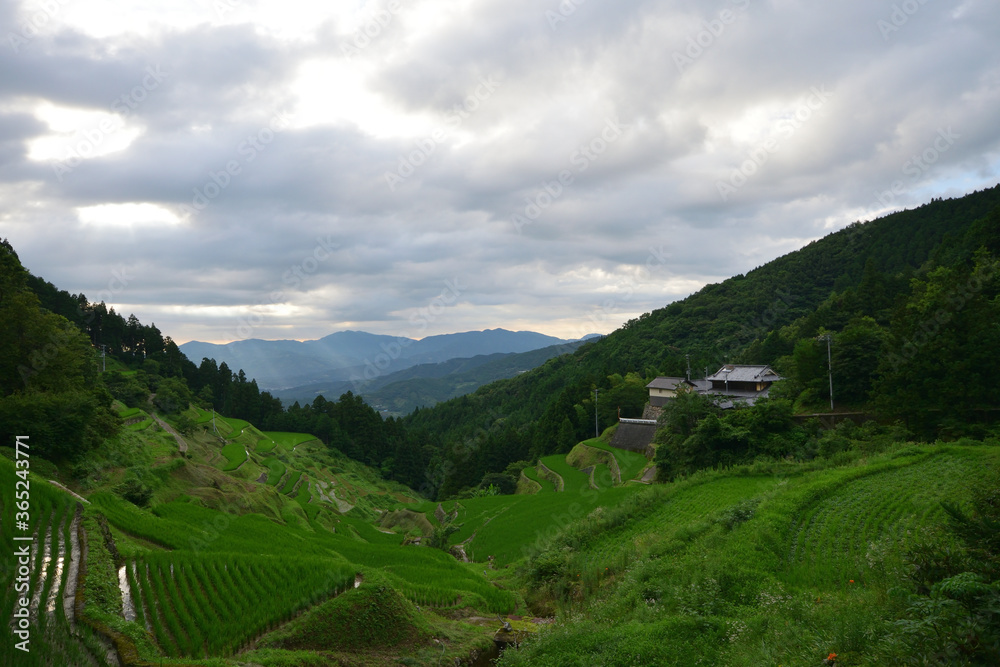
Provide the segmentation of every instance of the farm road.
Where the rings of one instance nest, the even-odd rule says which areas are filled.
[[[180,434],[172,427],[160,418],[159,416],[154,413],[150,413],[154,420],[166,431],[173,435],[177,442],[181,453],[186,453],[188,450],[188,446]]]

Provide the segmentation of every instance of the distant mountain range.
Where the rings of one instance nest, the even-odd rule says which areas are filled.
[[[361,394],[370,405],[383,412],[396,415],[408,414],[418,407],[430,407],[439,402],[467,394],[490,382],[513,377],[538,367],[553,357],[573,352],[587,341],[580,340],[520,353],[496,353],[465,358],[456,358],[433,364],[422,364],[384,375],[363,383],[347,381],[329,381],[272,391],[273,395],[280,397],[286,406],[294,402],[311,403],[319,394],[332,401],[349,390]]]
[[[311,385],[320,384],[355,390],[379,380],[382,387],[388,377],[416,366],[438,364],[456,359],[469,359],[485,355],[524,353],[555,346],[569,345],[577,341],[561,339],[535,332],[490,329],[425,337],[420,340],[355,331],[343,331],[312,341],[250,339],[223,344],[190,341],[180,346],[181,351],[196,365],[204,358],[214,359],[220,365],[224,362],[235,372],[242,368],[247,376],[256,379],[259,387],[286,398],[290,389],[305,390],[299,396],[316,395]],[[441,377],[464,365],[460,364],[449,370],[428,368],[429,377]],[[419,374],[399,377],[400,380],[423,376]],[[466,370],[479,364],[464,364]],[[575,347],[566,347],[565,352],[573,351]]]

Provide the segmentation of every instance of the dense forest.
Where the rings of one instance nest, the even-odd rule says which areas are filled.
[[[550,360],[534,370],[398,419],[384,418],[350,391],[333,401],[320,396],[310,404],[285,406],[243,373],[209,359],[190,361],[155,326],[65,291],[28,273],[7,241],[0,246],[0,315],[8,324],[0,334],[0,430],[7,439],[30,426],[53,459],[76,459],[119,427],[110,407],[113,397],[132,407],[151,402],[162,412],[174,415],[191,402],[269,430],[313,433],[330,446],[435,499],[467,494],[486,483],[507,486],[523,466],[543,455],[564,452],[595,431],[612,425],[618,416],[639,416],[647,399],[645,383],[657,375],[684,376],[689,359],[697,377],[726,363],[770,363],[786,377],[771,402],[749,416],[717,415],[707,405],[685,404],[688,416],[665,425],[660,442],[678,449],[693,435],[722,455],[691,459],[688,468],[738,462],[761,455],[784,457],[816,435],[802,431],[794,438],[751,446],[755,418],[785,429],[793,413],[829,409],[829,373],[833,377],[835,408],[867,412],[923,438],[973,435],[996,416],[995,350],[1000,349],[999,257],[1000,253],[1000,190],[999,186],[957,199],[934,201],[917,209],[850,226],[769,263],[626,323],[619,331]]]

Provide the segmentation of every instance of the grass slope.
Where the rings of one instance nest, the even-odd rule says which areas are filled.
[[[530,558],[524,574],[538,605],[555,599],[566,613],[564,621],[518,651],[508,651],[500,662],[503,666],[544,664],[773,665],[818,664],[832,652],[840,665],[917,664],[922,659],[905,653],[896,620],[904,614],[904,598],[893,592],[906,585],[903,552],[941,521],[940,500],[962,500],[975,470],[1000,464],[998,448],[927,445],[902,448],[882,455],[843,457],[842,464],[760,464],[720,473],[703,473],[677,483],[643,489],[616,510],[593,514],[564,531]]]

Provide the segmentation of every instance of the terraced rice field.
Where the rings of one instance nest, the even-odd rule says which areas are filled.
[[[535,468],[528,467],[524,469],[524,475],[541,486],[540,494],[542,492],[556,491],[555,486],[551,481],[540,476]]]
[[[740,477],[714,479],[709,483],[681,485],[666,490],[656,509],[591,546],[590,550],[600,558],[610,558],[625,548],[639,546],[651,536],[655,539],[667,538],[681,531],[690,531],[709,526],[710,520],[720,512],[742,501],[778,487],[782,482],[772,477]],[[625,487],[638,490],[636,486]]]
[[[246,575],[240,558],[248,559],[248,567],[255,567],[251,587],[271,586],[264,580],[287,581],[286,575],[263,570],[285,563],[305,562],[316,571],[349,564],[354,571],[375,568],[392,577],[400,592],[418,604],[445,606],[481,600],[484,609],[509,614],[516,604],[511,594],[497,588],[441,550],[400,546],[401,535],[382,533],[368,522],[342,515],[335,533],[284,526],[256,514],[233,516],[188,502],[174,502],[157,506],[152,514],[111,495],[98,493],[92,498],[113,525],[127,534],[152,540],[174,551],[162,554],[133,556],[137,569],[133,576],[141,603],[136,610],[152,623],[159,614],[161,645],[168,655],[223,655],[258,630],[220,630],[221,641],[197,631],[203,624],[198,615],[207,615],[208,611],[198,611],[196,581],[206,591],[204,578],[211,574],[198,569],[220,563],[224,571],[230,562]],[[291,597],[277,617],[254,619],[254,627],[276,622],[299,607],[292,603],[302,597]],[[182,576],[173,594],[166,586],[170,563],[175,566],[173,576]],[[320,590],[311,574],[302,574],[298,577],[312,582],[310,591]],[[151,568],[145,583],[141,580],[147,564]],[[155,607],[166,599],[167,611]],[[187,595],[191,600],[169,597]],[[233,554],[260,554],[243,557]],[[219,615],[225,621],[224,610]]]
[[[578,493],[590,488],[589,483],[589,476],[574,468],[567,463],[565,455],[560,454],[541,458],[539,462],[563,479],[563,486],[562,491],[570,493]]]
[[[934,456],[902,468],[883,471],[848,482],[832,493],[811,505],[794,521],[788,550],[789,578],[793,582],[811,585],[829,585],[853,580],[860,582],[879,562],[881,551],[901,553],[920,536],[920,526],[942,522],[944,516],[940,504],[942,500],[959,497],[981,463],[978,456],[967,452],[965,456]]]
[[[296,484],[302,475],[302,471],[291,470],[281,490],[281,493],[286,494],[290,494],[293,490]]]
[[[286,465],[275,457],[270,457],[263,460],[262,465],[268,469],[267,483],[272,486],[276,486],[279,482],[286,471]]]
[[[275,447],[287,451],[292,451],[296,446],[318,439],[312,434],[288,432],[271,432],[261,432],[267,439],[259,443],[256,451],[269,451]]]
[[[247,459],[248,455],[243,442],[239,441],[234,441],[225,445],[222,449],[221,453],[225,457],[226,462],[222,467],[222,471],[231,471],[240,467]]]
[[[620,449],[613,447],[602,440],[594,438],[583,442],[583,444],[610,452],[615,458],[618,464],[621,474],[622,482],[635,479],[640,475],[649,462],[643,454]]]
[[[608,465],[601,463],[595,465],[592,475],[593,481],[597,488],[601,489],[612,488],[615,482],[614,477]]]
[[[273,556],[205,555],[174,553],[157,553],[129,562],[126,567],[135,586],[136,611],[147,621],[160,648],[166,655],[174,657],[195,657],[228,655],[278,623],[286,621],[305,609],[353,586],[357,571],[355,567],[330,559],[290,559]]]
[[[74,601],[80,575],[80,522],[76,499],[31,475],[25,481],[16,475],[14,463],[0,456],[0,484],[11,491],[0,496],[0,512],[4,518],[0,525],[0,540],[11,549],[0,568],[0,614],[6,625],[0,633],[0,657],[3,664],[34,665],[103,665],[106,649],[90,628],[75,621]],[[15,536],[24,537],[30,535],[14,528],[13,516],[20,508],[5,503],[13,497],[16,482],[26,482],[30,497],[28,509],[32,541],[13,540]],[[23,622],[30,634],[29,653],[18,650],[14,645],[23,640],[12,631],[20,629],[21,619],[14,616],[21,596],[29,601],[27,618]],[[14,552],[28,546],[28,589],[19,591],[15,584],[19,558]]]
[[[575,521],[586,516],[599,506],[612,507],[641,489],[637,487],[619,487],[600,490],[590,489],[589,485],[572,492],[499,497],[512,500],[508,511],[498,512],[492,520],[477,527],[475,537],[465,549],[469,557],[477,561],[486,561],[490,555],[495,556],[498,565],[505,565],[547,545],[558,534]],[[572,468],[586,483],[588,477]]]

